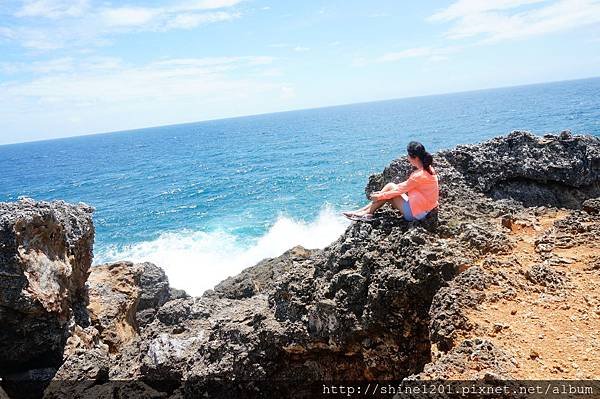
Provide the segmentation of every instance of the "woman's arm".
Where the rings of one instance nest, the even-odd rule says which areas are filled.
[[[383,193],[374,192],[376,193],[371,194],[370,198],[375,201],[384,200],[390,199],[401,195],[415,188],[416,184],[417,184],[414,178],[410,177],[407,180],[397,185],[397,187],[395,190],[391,190]]]

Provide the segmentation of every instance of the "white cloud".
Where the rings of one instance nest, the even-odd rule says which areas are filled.
[[[292,50],[296,52],[303,52],[310,51],[310,48],[305,46],[298,45],[294,45],[289,43],[276,43],[268,45],[268,47],[275,48],[288,49]]]
[[[65,72],[71,70],[73,67],[73,58],[69,57],[65,57],[43,62],[35,62],[30,65],[30,71],[43,74],[54,72]]]
[[[449,22],[453,24],[445,35],[452,39],[460,39],[472,37],[482,38],[483,43],[541,35],[578,28],[584,26],[600,23],[600,2],[596,0],[561,0],[550,2],[546,0],[492,0],[488,1],[460,0],[431,16],[428,20],[436,22]]]
[[[351,63],[352,66],[357,67],[363,67],[371,63],[371,61],[365,57],[364,57],[358,56],[360,57],[354,57]]]
[[[397,61],[402,59],[429,56],[432,54],[433,50],[428,47],[420,47],[418,48],[412,48],[404,50],[397,52],[390,52],[385,54],[376,60],[379,62],[386,62]]]
[[[280,77],[284,75],[283,71],[279,68],[268,68],[261,72],[262,77],[263,76],[268,77]]]
[[[116,5],[97,1],[94,5],[90,0],[30,0],[24,2],[23,6],[15,12],[15,16],[20,18],[20,22],[12,28],[0,26],[0,38],[17,41],[25,48],[47,51],[67,47],[106,45],[112,36],[132,31],[165,31],[177,29],[192,29],[202,25],[232,20],[241,17],[240,13],[227,10],[245,0],[226,0],[172,1],[163,6],[152,7],[148,6]],[[42,17],[48,19],[46,24],[40,24],[38,19]]]
[[[20,17],[42,17],[49,18],[76,17],[82,15],[89,7],[89,0],[29,0],[24,2],[23,6],[15,13],[15,16]]]
[[[122,61],[114,57],[96,57],[87,57],[83,60],[78,62],[72,57],[64,57],[40,61],[28,62],[6,62],[0,63],[0,71],[6,74],[31,73],[39,75],[45,75],[59,73],[71,72],[79,69],[89,71],[104,71],[117,69],[123,66]]]
[[[163,25],[165,30],[176,29],[192,29],[203,24],[232,20],[240,17],[240,13],[216,12],[209,13],[194,13],[177,15]]]
[[[430,61],[435,61],[433,62],[442,61],[448,59],[448,55],[449,55],[458,51],[462,48],[458,46],[450,46],[446,47],[441,47],[437,48],[427,47],[423,47],[411,48],[396,52],[389,52],[374,60],[379,63],[394,62],[405,59],[416,58],[426,58]]]
[[[15,39],[16,37],[16,33],[14,30],[7,27],[0,27],[0,38],[9,39]]]
[[[600,0],[560,0],[551,2],[547,0],[458,0],[445,9],[438,11],[427,19],[433,22],[449,22],[453,24],[444,36],[453,39],[461,39],[475,37],[478,41],[460,45],[436,47],[425,46],[405,49],[400,51],[386,53],[374,60],[378,63],[394,62],[407,59],[418,58],[424,58],[431,62],[446,61],[449,56],[466,48],[486,44],[503,40],[514,39],[571,29],[590,24],[600,23]],[[365,66],[373,61],[362,57],[354,59],[353,66]]]
[[[252,66],[269,65],[274,61],[274,57],[264,56],[239,56],[235,57],[215,57],[193,58],[182,58],[162,60],[153,62],[152,65],[156,67],[175,67],[212,68],[212,71],[237,68],[241,65]]]
[[[479,0],[459,0],[452,4],[444,10],[439,11],[430,17],[429,20],[434,21],[449,21],[471,15],[474,15],[491,11],[504,10],[519,7],[525,5],[543,2],[548,0],[487,0],[483,1]]]
[[[84,20],[61,24],[54,27],[34,26],[25,25],[16,27],[10,30],[8,39],[17,43],[24,48],[35,50],[48,51],[69,47],[96,46],[101,46],[109,43],[107,39],[107,27],[98,24],[97,20],[90,18]]]
[[[123,67],[123,62],[119,58],[113,57],[102,57],[94,56],[96,57],[87,58],[81,62],[81,67],[88,71],[101,70],[107,71],[108,70],[116,70]]]
[[[109,27],[116,26],[138,26],[148,24],[161,13],[161,9],[156,9],[141,7],[122,7],[118,8],[110,8],[103,10],[100,14]]]
[[[286,99],[291,99],[296,97],[296,92],[294,87],[288,86],[282,86],[281,89],[281,99],[288,100]]]
[[[272,62],[273,58],[258,56],[234,57],[171,59],[155,61],[142,66],[125,65],[118,59],[98,59],[78,62],[71,58],[61,58],[33,64],[27,67],[29,71],[36,72],[39,76],[27,82],[16,81],[0,84],[0,103],[8,104],[11,98],[17,101],[26,99],[41,103],[49,103],[67,105],[76,107],[93,103],[104,104],[154,98],[174,98],[182,96],[195,96],[224,95],[217,90],[260,84],[244,78],[245,74],[239,72],[259,68]]]
[[[144,65],[128,65],[118,59],[110,58],[83,59],[59,58],[29,65],[0,64],[0,71],[23,66],[36,77],[26,80],[20,74],[13,80],[3,79],[0,85],[0,120],[15,131],[34,130],[41,132],[56,127],[65,128],[64,121],[76,122],[79,127],[77,132],[111,130],[198,120],[259,112],[265,103],[278,104],[280,99],[294,97],[293,88],[280,82],[280,76],[262,73],[272,68],[273,58],[262,56],[241,56],[233,57],[159,59]]]
[[[208,10],[213,9],[226,8],[234,6],[242,2],[244,0],[202,0],[198,1],[189,1],[185,3],[182,3],[177,6],[171,7],[176,10],[178,9],[184,11],[195,10]]]
[[[392,14],[381,12],[375,12],[377,13],[373,13],[367,16],[370,18],[379,18],[390,17],[391,15]]]
[[[152,30],[191,29],[203,24],[231,20],[239,17],[240,13],[233,13],[222,11],[203,11],[221,8],[230,7],[240,2],[239,0],[213,0],[188,3],[184,3],[168,7],[130,7],[108,8],[101,11],[101,15],[105,19],[107,26],[124,27],[134,27]]]
[[[20,41],[20,43],[23,47],[32,49],[48,51],[49,50],[55,50],[63,47],[66,39],[63,36],[61,31],[53,32],[52,33],[37,29],[30,29],[24,28],[17,31],[13,37]]]

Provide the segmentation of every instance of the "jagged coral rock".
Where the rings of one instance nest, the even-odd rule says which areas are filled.
[[[91,264],[94,230],[91,217],[93,209],[85,205],[70,205],[63,202],[37,202],[27,199],[14,203],[0,203],[0,336],[0,372],[14,371],[31,365],[48,366],[59,364],[62,358],[63,348],[68,337],[70,319],[80,317],[84,312],[86,297],[85,284]]]
[[[140,293],[140,281],[142,269],[129,262],[121,262],[93,267],[89,280],[90,288],[88,309],[92,323],[100,333],[102,341],[107,345],[112,353],[116,352],[125,344],[133,339],[139,333],[135,316],[138,308]]]
[[[598,198],[588,199],[583,202],[583,209],[587,212],[592,214],[596,214],[600,213],[600,197]]]

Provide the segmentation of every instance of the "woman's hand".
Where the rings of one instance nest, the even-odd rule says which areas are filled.
[[[378,201],[382,193],[379,191],[375,191],[370,194],[370,199],[374,201]]]

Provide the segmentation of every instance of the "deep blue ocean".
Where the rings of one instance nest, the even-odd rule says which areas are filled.
[[[386,101],[202,122],[39,142],[0,146],[0,201],[13,201],[24,195],[39,200],[63,199],[72,202],[85,202],[95,207],[96,242],[95,263],[117,260],[152,261],[165,268],[173,286],[198,294],[221,280],[266,257],[276,256],[296,244],[320,248],[333,241],[348,226],[338,211],[356,207],[365,202],[364,187],[370,174],[379,172],[393,159],[404,155],[407,141],[420,140],[431,151],[479,141],[517,129],[529,130],[539,134],[570,129],[575,133],[600,134],[600,78],[591,79]]]

